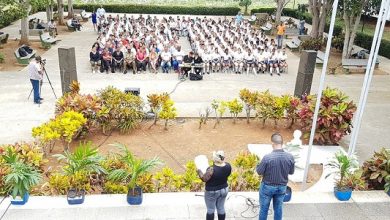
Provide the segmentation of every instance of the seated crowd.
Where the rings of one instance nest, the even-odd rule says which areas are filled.
[[[109,73],[119,70],[125,74],[130,70],[134,73],[146,72],[147,67],[152,73],[157,73],[160,67],[163,73],[168,73],[172,70],[178,73],[187,73],[194,70],[198,74],[233,71],[237,74],[253,72],[255,74],[268,72],[279,74],[287,68],[285,51],[277,48],[274,39],[268,39],[261,31],[253,29],[247,21],[237,22],[233,19],[221,18],[217,20],[209,18],[198,18],[192,19],[180,16],[159,19],[155,16],[150,16],[145,17],[141,15],[135,19],[133,15],[127,18],[126,14],[122,16],[100,16],[97,23],[99,35],[90,52],[90,59],[93,73],[97,71]],[[186,55],[181,49],[179,42],[180,36],[187,36],[193,50]]]

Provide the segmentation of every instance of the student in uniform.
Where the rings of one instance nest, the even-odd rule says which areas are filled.
[[[227,47],[222,55],[222,63],[223,61],[222,66],[223,72],[227,72],[230,69],[231,65],[231,57],[229,53],[229,49]]]
[[[273,75],[273,69],[275,68],[278,75],[280,76],[279,68],[278,63],[278,57],[275,52],[274,50],[271,54],[270,58],[269,58],[270,74],[272,77]]]
[[[247,73],[248,75],[251,70],[252,70],[255,75],[256,73],[255,62],[255,58],[253,54],[252,53],[251,49],[248,48],[247,51],[245,58],[245,64]]]
[[[284,50],[280,53],[279,54],[278,56],[279,60],[279,64],[280,72],[284,72],[286,71],[288,66],[286,61],[287,59],[287,55],[285,50],[283,49]]]
[[[212,55],[212,61],[211,59],[212,65],[212,70],[214,73],[219,71],[221,63],[221,55],[220,55],[217,47],[216,49],[215,47],[214,52]]]
[[[237,74],[241,74],[243,67],[244,63],[243,65],[243,54],[241,48],[239,48],[236,52],[235,51],[233,55],[234,57],[234,65],[235,73]]]

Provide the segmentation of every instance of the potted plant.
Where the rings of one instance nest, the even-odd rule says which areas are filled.
[[[82,143],[75,149],[73,153],[66,151],[62,154],[53,155],[60,161],[64,161],[63,171],[65,175],[69,176],[70,187],[67,193],[67,198],[68,204],[72,205],[77,204],[82,204],[85,198],[85,194],[91,187],[90,183],[91,175],[98,174],[106,173],[105,169],[101,166],[101,162],[103,157],[99,155],[97,148],[93,148],[91,142],[85,142],[87,143]]]
[[[5,183],[9,188],[12,196],[11,200],[11,204],[16,205],[24,205],[28,201],[30,189],[38,184],[41,180],[41,174],[33,167],[27,164],[18,161],[11,164],[10,167],[11,172],[5,176]]]
[[[109,173],[108,178],[109,180],[117,182],[124,182],[127,186],[128,190],[127,197],[127,202],[131,205],[138,205],[142,203],[143,199],[143,193],[141,187],[137,185],[137,181],[142,174],[144,174],[156,166],[161,164],[160,160],[156,157],[150,160],[137,159],[127,148],[126,146],[122,144],[117,143],[113,145],[119,148],[120,150],[118,157],[123,164],[125,165],[124,168],[116,169]]]
[[[335,182],[334,193],[337,199],[341,201],[348,201],[351,197],[353,190],[346,180],[353,175],[355,170],[358,168],[358,164],[357,160],[355,156],[348,157],[344,152],[340,151],[335,153],[334,158],[326,165],[334,170],[326,176],[326,178],[333,174],[335,175]]]

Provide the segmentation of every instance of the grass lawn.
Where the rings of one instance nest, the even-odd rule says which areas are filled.
[[[183,5],[191,7],[192,6],[216,6],[220,7],[227,6],[238,6],[239,0],[134,0],[130,1],[126,0],[93,0],[95,1],[87,0],[88,1],[82,0],[76,0],[73,2],[77,3],[94,2],[98,4],[101,3],[114,3],[112,4],[119,3],[138,4],[161,5],[170,5],[183,6]],[[248,10],[255,8],[276,7],[276,4],[274,0],[252,0],[252,4],[249,6]],[[293,8],[295,1],[295,8],[297,8],[299,4],[303,3],[307,4],[307,0],[291,0],[286,7],[289,8]]]

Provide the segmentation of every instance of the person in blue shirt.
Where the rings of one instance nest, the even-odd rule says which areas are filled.
[[[242,14],[243,13],[239,12],[238,13],[236,16],[236,22],[237,24],[241,24],[241,22],[243,18]]]
[[[96,11],[93,11],[92,16],[92,24],[93,22],[94,31],[96,31],[97,25],[97,18]]]

